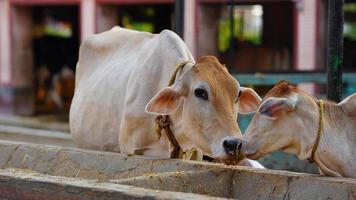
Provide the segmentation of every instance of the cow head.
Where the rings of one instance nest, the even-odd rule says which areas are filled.
[[[257,159],[266,154],[276,151],[282,151],[290,153],[297,154],[300,159],[305,159],[309,157],[312,146],[314,142],[316,133],[318,128],[316,124],[318,124],[319,114],[318,106],[315,99],[286,81],[282,81],[277,84],[269,91],[253,117],[243,137],[241,153],[245,154],[248,158]]]
[[[205,56],[198,60],[199,61],[177,79],[173,85],[165,88],[158,92],[150,101],[146,107],[146,112],[162,115],[170,115],[176,128],[175,133],[182,132],[185,136],[176,136],[182,147],[188,143],[203,151],[204,154],[220,159],[230,158],[236,154],[239,139],[243,137],[237,123],[238,110],[241,113],[248,113],[253,112],[257,109],[261,99],[252,89],[241,87],[237,81],[228,72],[227,68],[223,65],[213,56]]]

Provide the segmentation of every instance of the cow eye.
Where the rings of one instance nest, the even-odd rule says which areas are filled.
[[[208,94],[206,90],[204,89],[198,88],[196,89],[195,90],[195,96],[199,98],[204,100],[208,100]]]

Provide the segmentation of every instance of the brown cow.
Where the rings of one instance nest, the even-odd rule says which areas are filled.
[[[283,151],[297,155],[299,159],[309,159],[318,165],[321,174],[333,176],[356,177],[356,94],[351,95],[340,103],[336,103],[319,100],[309,95],[286,81],[282,81],[271,90],[267,94],[253,118],[243,138],[241,153],[246,154],[248,158],[257,159],[269,153],[276,151]]]

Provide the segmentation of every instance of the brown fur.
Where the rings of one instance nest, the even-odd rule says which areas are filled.
[[[298,90],[297,86],[292,84],[285,80],[281,80],[283,81],[278,82],[266,95],[264,99],[268,98],[269,97],[287,97],[293,92],[299,91]]]
[[[237,118],[234,114],[233,107],[235,103],[235,100],[238,94],[238,84],[236,80],[229,74],[226,67],[219,62],[216,57],[212,56],[202,56],[198,61],[193,70],[194,75],[197,79],[204,80],[209,83],[211,88],[213,97],[211,99],[215,107],[219,109],[218,112],[222,114],[223,113],[228,113],[232,115],[225,115],[222,120],[235,120]]]
[[[299,89],[298,88],[297,86],[292,84],[285,80],[278,82],[267,94],[265,98],[265,99],[269,97],[288,97],[292,92],[296,92],[302,95],[309,97],[315,101],[317,103],[318,100],[312,96]],[[332,123],[336,122],[340,123],[341,119],[345,116],[346,111],[336,103],[332,101],[324,100],[323,99],[324,105],[324,111],[326,120]],[[334,127],[338,124],[333,124]],[[340,119],[338,120],[335,119]]]
[[[207,81],[210,84],[214,98],[215,99],[219,99],[220,96],[229,97],[227,104],[232,105],[237,94],[238,89],[238,85],[236,81],[228,72],[225,66],[220,63],[219,62],[216,57],[212,56],[205,56],[200,58],[195,66],[195,76],[199,79]],[[213,103],[218,103],[217,101]]]

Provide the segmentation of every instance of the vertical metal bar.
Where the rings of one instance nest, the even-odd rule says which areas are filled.
[[[231,70],[229,71],[234,72],[235,72],[235,50],[236,48],[234,36],[234,29],[235,24],[234,17],[234,0],[230,0],[230,10],[229,15],[230,27],[230,36],[229,45],[228,54],[229,59],[228,63],[230,67]]]
[[[176,0],[175,3],[175,31],[183,40],[184,30],[184,0]]]
[[[246,11],[242,10],[239,12],[240,18],[240,25],[239,30],[240,28],[239,32],[239,36],[242,38],[244,38],[244,34],[245,22],[244,24],[245,16],[245,12]]]
[[[235,30],[234,25],[235,27],[234,18],[234,0],[230,0],[229,20],[230,24],[229,23],[230,27],[230,50],[234,51],[234,28]]]
[[[327,90],[327,95],[328,99],[338,102],[341,100],[342,94],[342,77],[343,55],[343,25],[344,19],[343,8],[344,0],[329,0],[328,7],[328,50],[327,71],[328,75],[327,79],[328,81]]]
[[[234,41],[233,40],[234,34],[234,0],[230,0],[230,10],[229,14],[230,24],[230,42]]]

